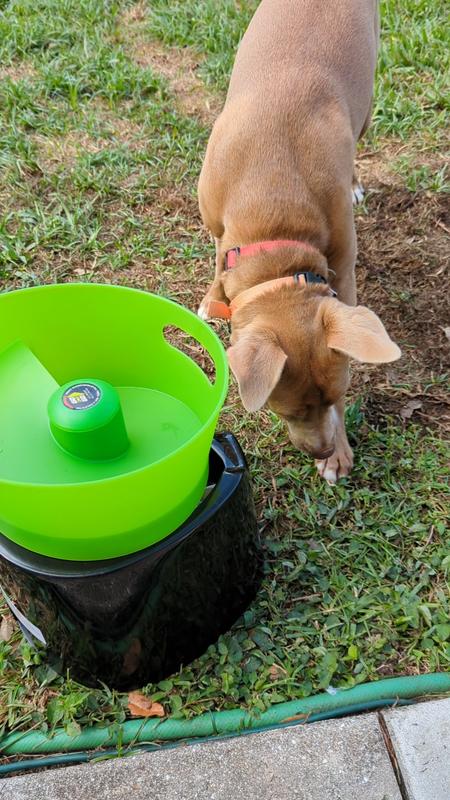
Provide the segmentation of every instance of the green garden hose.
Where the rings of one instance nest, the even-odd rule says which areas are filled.
[[[339,690],[334,693],[325,693],[308,698],[275,704],[264,712],[237,710],[205,713],[190,720],[129,720],[121,726],[114,725],[112,730],[99,726],[85,729],[76,737],[68,736],[64,731],[58,730],[50,737],[38,732],[24,732],[12,733],[0,740],[0,753],[4,756],[31,754],[50,754],[107,748],[153,742],[173,742],[236,735],[349,714],[381,707],[423,696],[450,693],[450,673],[435,673],[426,675],[398,677],[360,685],[347,690]],[[0,774],[22,769],[21,761],[0,766]],[[87,753],[79,752],[77,761],[89,760]],[[42,765],[38,762],[26,762],[35,767]],[[63,754],[57,763],[65,763]]]
[[[66,766],[70,764],[101,761],[114,757],[135,755],[145,752],[160,752],[164,750],[176,748],[182,744],[184,746],[194,744],[206,743],[213,738],[216,742],[235,737],[292,726],[300,723],[294,721],[287,723],[269,726],[262,728],[254,728],[226,734],[221,736],[184,739],[163,744],[141,744],[136,746],[132,744],[126,748],[103,749],[99,751],[81,751],[73,753],[60,753],[56,755],[24,760],[16,760],[0,765],[0,776],[17,772],[40,769],[55,766]],[[389,699],[391,700],[371,701],[367,704],[347,706],[335,711],[309,716],[303,723],[309,723],[378,709],[395,705],[399,706],[408,705],[414,702],[413,700],[405,700]]]

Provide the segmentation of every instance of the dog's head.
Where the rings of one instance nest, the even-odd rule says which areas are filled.
[[[335,404],[345,395],[349,381],[349,358],[368,363],[385,363],[398,359],[401,353],[398,347],[389,337],[382,323],[374,313],[364,306],[351,307],[329,296],[326,289],[313,287],[301,290],[281,289],[277,292],[261,296],[251,307],[245,306],[233,316],[232,345],[228,350],[229,363],[238,383],[241,398],[246,410],[256,411],[266,404],[287,422],[290,438],[294,445],[319,459],[328,458],[335,451],[336,415]]]

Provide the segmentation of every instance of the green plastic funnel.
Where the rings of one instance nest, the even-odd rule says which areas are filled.
[[[147,293],[121,287],[87,284],[64,284],[27,289],[0,295],[0,532],[18,544],[42,555],[69,560],[102,560],[138,551],[164,538],[184,522],[198,504],[206,485],[209,451],[219,413],[227,391],[228,370],[224,350],[215,333],[195,315],[175,303]],[[175,327],[195,338],[209,354],[215,366],[215,378],[212,382],[199,365],[167,340],[164,329]]]

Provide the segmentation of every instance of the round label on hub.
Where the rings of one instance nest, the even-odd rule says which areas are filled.
[[[62,397],[62,401],[65,407],[74,410],[83,410],[88,409],[96,405],[99,401],[101,397],[101,391],[96,385],[87,383],[78,383],[80,384],[75,384],[65,391]]]

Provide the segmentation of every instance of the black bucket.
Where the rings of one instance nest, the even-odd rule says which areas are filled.
[[[237,620],[254,597],[261,578],[261,547],[247,466],[240,446],[231,434],[222,434],[214,439],[210,453],[208,493],[192,515],[182,526],[162,541],[131,555],[97,562],[73,562],[49,558],[27,551],[0,534],[0,577],[6,599],[26,635],[45,645],[48,661],[58,672],[70,668],[71,677],[93,687],[100,681],[114,688],[127,689],[163,679],[198,656]]]

